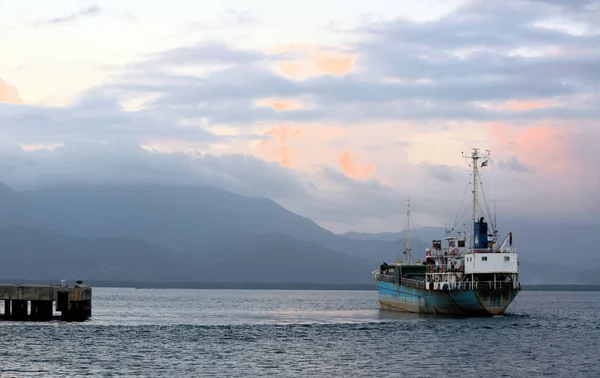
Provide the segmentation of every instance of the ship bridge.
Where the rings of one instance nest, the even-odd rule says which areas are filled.
[[[464,270],[465,274],[476,274],[499,273],[518,273],[518,263],[517,254],[511,251],[506,253],[469,253],[464,255]]]

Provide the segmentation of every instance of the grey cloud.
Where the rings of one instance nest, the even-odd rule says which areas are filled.
[[[493,1],[472,1],[451,14],[439,20],[424,23],[407,21],[403,19],[397,19],[392,22],[385,22],[366,25],[363,29],[377,43],[386,42],[393,48],[409,48],[428,55],[432,58],[445,56],[445,52],[465,48],[470,49],[513,48],[517,46],[548,44],[565,44],[584,45],[588,42],[599,40],[594,36],[586,36],[578,37],[556,30],[534,27],[532,23],[561,15],[557,10],[524,1]]]
[[[558,118],[567,119],[591,117],[597,117],[600,111],[594,106],[576,109],[566,105],[556,107],[516,112],[489,110],[475,106],[470,102],[481,101],[506,100],[512,98],[543,98],[550,94],[554,96],[565,96],[577,94],[577,89],[570,86],[543,81],[536,86],[516,81],[512,84],[476,81],[459,83],[455,82],[437,85],[421,84],[384,84],[348,78],[320,78],[301,83],[289,81],[263,71],[229,69],[202,79],[190,78],[189,83],[179,76],[175,77],[172,86],[165,81],[155,85],[151,82],[124,84],[117,88],[139,93],[145,90],[162,93],[161,97],[148,103],[150,107],[167,110],[176,108],[180,114],[203,116],[216,123],[247,123],[258,120],[281,121],[316,121],[331,120],[351,122],[358,120],[415,119],[466,119],[477,120]],[[266,97],[293,97],[298,96],[313,97],[314,107],[281,112],[267,107],[255,107],[254,100]]]
[[[74,22],[78,20],[83,17],[97,16],[103,11],[98,5],[92,5],[80,11],[53,18],[47,20],[43,23],[56,24],[61,24],[65,23]]]
[[[592,5],[600,3],[596,0],[571,0],[567,1],[561,0],[530,0],[528,1],[539,3],[567,8],[578,9],[583,9],[587,8]]]
[[[98,92],[90,91],[80,98],[78,102],[66,108],[59,108],[35,106],[17,106],[0,104],[0,134],[4,139],[20,143],[34,144],[61,143],[79,141],[116,141],[125,140],[137,142],[156,139],[169,140],[176,139],[202,143],[212,143],[224,139],[211,133],[200,127],[182,126],[175,120],[151,111],[127,112],[123,111],[115,99]]]
[[[308,216],[320,222],[344,225],[355,224],[367,220],[387,229],[390,224],[396,224],[398,229],[402,227],[406,209],[406,200],[410,198],[413,214],[417,220],[428,216],[451,221],[455,218],[465,186],[461,182],[468,183],[468,175],[464,174],[456,185],[444,186],[443,195],[438,180],[429,180],[429,174],[425,170],[409,175],[411,182],[422,180],[428,184],[415,191],[414,186],[401,184],[394,188],[386,188],[374,180],[368,181],[356,180],[344,176],[333,170],[325,171],[326,182],[338,184],[337,189],[330,189],[323,193],[314,193],[300,200],[292,198],[283,198],[279,201],[286,207],[303,215]]]
[[[598,78],[599,74],[596,68],[600,59],[600,55],[590,48],[600,45],[600,36],[584,44],[581,48],[589,49],[584,56],[576,55],[559,56],[539,58],[532,58],[509,56],[492,52],[472,52],[467,58],[462,59],[449,53],[433,52],[441,56],[434,59],[429,59],[412,55],[406,55],[406,51],[403,47],[396,48],[392,46],[376,45],[365,46],[363,50],[371,52],[365,55],[364,61],[372,72],[395,77],[406,80],[423,79],[430,79],[436,87],[439,82],[447,82],[458,90],[457,82],[466,80],[468,84],[486,83],[485,85],[495,85],[500,89],[505,86],[504,94],[530,95],[522,89],[522,85],[534,83],[533,79],[545,79],[544,84],[555,87],[550,94],[561,94],[566,84],[572,91],[590,86],[581,80]],[[576,86],[566,80],[577,80]],[[518,43],[514,43],[513,48],[519,47]]]
[[[443,183],[453,183],[455,180],[455,172],[451,167],[443,165],[431,164],[425,164],[425,163],[421,165],[428,173],[431,177]]]
[[[209,30],[224,29],[249,26],[258,23],[259,19],[255,16],[251,10],[239,10],[228,8],[221,12],[214,22],[208,22],[202,21],[193,23],[192,28],[198,30]]]
[[[301,175],[276,163],[269,163],[252,156],[237,154],[221,156],[196,154],[149,152],[132,143],[124,142],[113,142],[108,144],[92,143],[80,143],[68,144],[51,152],[43,150],[31,152],[22,151],[17,145],[0,145],[0,176],[3,182],[16,190],[24,190],[57,185],[82,184],[153,184],[202,185],[221,188],[239,194],[271,198],[294,211],[317,220],[348,220],[357,217],[367,216],[392,217],[404,204],[406,197],[390,189],[382,188],[380,184],[373,180],[365,182],[350,179],[326,167],[316,182],[309,177],[306,181]],[[324,182],[337,185],[338,196],[320,188]]]
[[[406,198],[411,198],[414,209],[452,220],[464,189],[458,178],[440,194],[440,181],[453,176],[439,167],[430,167],[410,176],[410,180],[430,183],[417,191],[407,183],[392,191],[375,181],[352,180],[333,169],[323,169],[318,177],[304,177],[308,185],[301,184],[296,172],[243,155],[191,157],[183,154],[162,155],[140,150],[137,144],[141,139],[176,139],[204,143],[222,141],[202,128],[181,126],[180,121],[186,118],[205,117],[212,123],[255,125],[262,122],[291,121],[300,120],[350,122],[386,119],[446,119],[490,120],[556,118],[598,118],[597,103],[591,102],[574,108],[567,96],[580,93],[598,94],[598,37],[571,35],[530,27],[535,20],[562,15],[555,7],[532,3],[521,9],[512,6],[498,7],[499,2],[484,2],[497,7],[466,7],[442,20],[428,22],[426,29],[399,20],[383,22],[354,31],[367,37],[353,47],[362,56],[357,63],[361,70],[339,77],[329,75],[298,81],[282,78],[267,68],[274,60],[288,58],[290,54],[266,55],[258,51],[239,50],[215,41],[150,56],[147,62],[126,68],[113,82],[90,91],[75,104],[65,109],[0,105],[0,133],[3,139],[21,143],[66,143],[66,148],[51,152],[26,153],[18,150],[3,155],[0,173],[23,186],[51,182],[83,179],[91,181],[201,183],[222,187],[239,193],[270,196],[293,210],[317,220],[351,223],[356,219],[375,219],[393,223],[403,218]],[[560,107],[518,112],[495,111],[474,107],[472,101],[518,99],[557,98],[563,102]],[[258,98],[309,96],[316,105],[313,109],[282,112],[253,106]],[[524,44],[542,48],[546,44],[559,44],[567,49],[566,56],[529,58],[503,55],[509,50]],[[222,70],[199,76],[169,73],[167,69],[180,64],[195,65],[217,64],[225,66]],[[116,102],[150,92],[160,95],[139,112],[124,112]],[[483,49],[462,59],[453,56],[446,50]],[[580,155],[596,160],[598,150],[588,137],[590,145]],[[597,198],[596,181],[591,180],[587,198]],[[387,76],[406,80],[384,83],[380,79]],[[111,142],[106,146],[83,143],[98,140]],[[398,34],[400,29],[407,31],[408,41]],[[430,84],[413,82],[424,78],[432,79]],[[510,171],[505,169],[500,178],[509,177]],[[519,212],[517,204],[506,211]],[[579,53],[569,54],[568,48],[575,48]]]
[[[507,169],[513,171],[522,173],[523,172],[528,172],[530,169],[522,163],[520,162],[516,156],[511,156],[508,160],[504,161],[500,161],[498,162],[498,166],[503,169]]]
[[[600,121],[596,121],[589,124],[587,128],[574,135],[574,139],[572,143],[576,146],[572,152],[574,160],[578,161],[581,165],[575,169],[582,173],[582,185],[577,191],[581,197],[587,197],[592,199],[593,204],[590,208],[590,211],[596,211],[596,218],[600,210],[600,177],[600,148],[598,148],[600,137]]]
[[[15,146],[0,146],[0,176],[8,185],[17,189],[25,189],[63,184],[155,184],[204,185],[222,188],[238,194],[272,198],[290,210],[324,223],[349,224],[371,219],[382,224],[401,224],[404,215],[406,199],[410,197],[416,219],[427,216],[432,216],[451,221],[463,213],[461,197],[468,194],[469,186],[468,169],[443,172],[457,178],[449,185],[440,185],[437,179],[432,179],[427,169],[420,169],[407,175],[412,183],[422,181],[428,184],[415,189],[415,185],[400,185],[394,189],[384,186],[375,180],[353,180],[330,168],[324,166],[319,174],[313,175],[302,174],[273,163],[268,163],[252,156],[238,154],[219,156],[204,154],[162,153],[143,150],[134,142],[112,142],[107,144],[91,143],[73,143],[52,152],[46,151],[26,152]],[[501,211],[510,214],[519,214],[518,203],[506,203]],[[494,176],[494,181],[498,183],[509,177],[498,171]],[[501,195],[511,188],[504,185],[493,191]],[[533,195],[532,188],[520,191],[522,196]]]
[[[576,107],[569,103],[569,97],[583,92],[598,93],[600,56],[596,47],[600,47],[600,35],[573,36],[561,31],[532,27],[534,22],[564,14],[558,8],[534,2],[511,2],[487,1],[471,3],[443,19],[420,24],[398,20],[373,23],[353,31],[366,37],[349,50],[359,54],[359,70],[342,76],[326,75],[301,81],[289,80],[271,71],[268,63],[289,58],[296,53],[266,55],[261,52],[236,49],[217,42],[176,49],[154,56],[145,65],[135,66],[121,76],[112,89],[124,95],[149,91],[162,94],[147,105],[161,111],[176,109],[187,116],[202,116],[215,123],[247,123],[259,121],[350,121],[392,119],[444,119],[497,120],[552,118],[556,119],[597,118],[600,112],[593,103]],[[559,99],[560,106],[526,111],[499,111],[475,107],[474,102],[537,99]],[[311,97],[314,108],[282,112],[253,106],[256,99],[267,97],[293,97],[298,96]],[[208,73],[201,77],[167,73],[159,68],[165,64],[203,65],[208,63],[225,65],[222,70]],[[506,55],[509,50],[524,47],[542,48],[555,44],[565,49],[563,56],[528,57]],[[471,50],[470,55],[460,58],[451,53],[456,50]],[[402,81],[381,82],[382,77],[398,78]],[[418,83],[417,79],[430,79],[430,83]]]
[[[136,143],[122,142],[106,143],[80,143],[68,144],[51,152],[44,150],[27,152],[14,145],[0,145],[0,176],[3,182],[16,189],[26,189],[63,184],[155,184],[200,185],[219,187],[239,194],[277,198],[287,196],[302,197],[307,190],[294,173],[274,163],[268,163],[252,156],[236,154],[221,156],[196,154],[151,152],[141,149]]]
[[[215,41],[209,41],[194,46],[177,48],[149,56],[152,63],[159,64],[179,65],[196,64],[194,65],[203,64],[238,63],[250,63],[264,58],[264,54],[259,52],[242,50],[233,48],[223,42]]]
[[[322,166],[320,167],[323,177],[332,182],[340,185],[347,188],[352,188],[356,190],[368,192],[377,191],[383,191],[388,192],[392,190],[390,188],[386,188],[378,181],[374,179],[362,180],[356,180],[338,171],[326,166]]]
[[[252,13],[250,10],[245,10],[241,11],[233,9],[227,9],[223,12],[227,22],[243,25],[256,24],[259,20]]]

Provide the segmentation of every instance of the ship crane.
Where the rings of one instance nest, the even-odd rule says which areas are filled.
[[[509,232],[507,236],[504,239],[501,244],[499,249],[503,251],[506,245],[508,241],[510,243],[508,244],[512,246],[512,232]]]

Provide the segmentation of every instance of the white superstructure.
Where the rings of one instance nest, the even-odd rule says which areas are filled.
[[[482,253],[476,254],[468,253],[463,256],[464,260],[464,274],[495,273],[518,273],[518,268],[517,253]]]

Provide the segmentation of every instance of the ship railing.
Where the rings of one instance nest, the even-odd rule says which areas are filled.
[[[421,280],[417,280],[405,278],[401,278],[400,284],[417,288],[422,289],[426,288],[425,287],[425,282]],[[376,273],[374,278],[378,281],[380,281],[392,283],[395,281],[394,277],[395,276]]]
[[[416,280],[412,279],[402,278],[400,283],[406,286],[414,287],[418,289],[425,289],[425,281],[420,280]]]
[[[457,290],[492,290],[513,289],[517,289],[521,286],[519,281],[512,282],[498,281],[464,281],[455,284]]]
[[[377,273],[375,274],[375,278],[377,281],[381,281],[393,283],[394,281],[394,277],[395,276],[383,274]]]
[[[517,253],[517,252],[516,248],[510,247],[506,247],[502,249],[496,248],[492,248],[474,249],[466,250],[465,254],[473,253],[478,254],[499,253]]]
[[[431,249],[431,257],[440,257],[461,256],[465,254],[476,254],[499,253],[509,253],[516,254],[517,252],[516,248],[512,247],[504,247],[503,249],[497,248],[484,248],[474,249],[462,247],[460,248],[456,247],[443,247],[440,249]],[[458,248],[458,252],[456,254],[452,254],[452,249]]]
[[[429,265],[427,271],[428,274],[443,273],[458,273],[463,272],[460,270],[460,266],[454,265]]]

